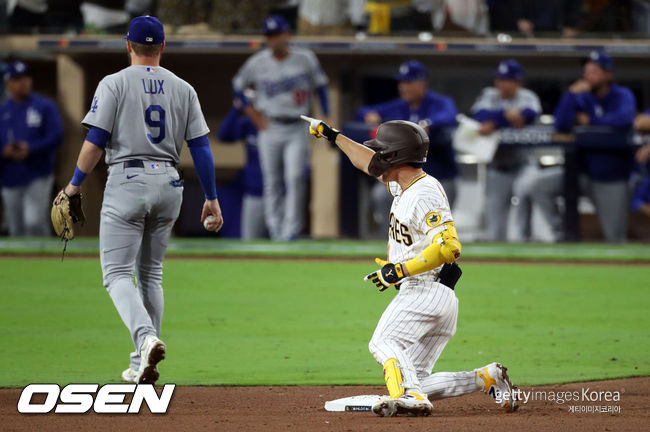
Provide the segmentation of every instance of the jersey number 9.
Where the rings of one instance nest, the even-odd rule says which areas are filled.
[[[154,144],[158,144],[162,142],[165,138],[165,110],[159,105],[150,105],[145,111],[144,115],[146,124],[151,128],[155,128],[159,129],[157,136],[154,136],[150,133],[147,134],[147,138]],[[152,117],[152,112],[158,112],[158,120],[154,120]]]

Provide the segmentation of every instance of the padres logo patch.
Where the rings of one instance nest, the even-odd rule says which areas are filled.
[[[434,227],[438,226],[440,224],[441,218],[439,212],[429,212],[425,217],[427,225],[433,228]]]

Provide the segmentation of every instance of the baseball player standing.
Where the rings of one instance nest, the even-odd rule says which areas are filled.
[[[636,101],[633,92],[627,87],[617,84],[615,80],[613,59],[603,51],[592,51],[583,61],[583,76],[572,84],[559,101],[554,113],[556,130],[563,132],[571,132],[574,126],[608,126],[620,132],[629,132],[634,122],[636,111]],[[603,235],[608,242],[618,243],[626,241],[629,198],[628,183],[633,165],[633,153],[631,148],[624,146],[617,148],[611,146],[607,148],[578,148],[578,166],[581,172],[580,189],[589,195],[594,204]],[[556,241],[563,240],[563,224],[562,215],[555,198],[563,193],[564,166],[543,169],[534,180],[532,188],[536,193],[532,195],[533,201],[538,204],[543,215],[551,227]]]
[[[301,123],[300,116],[308,114],[310,110],[312,93],[317,90],[324,116],[329,115],[329,105],[327,93],[327,80],[314,53],[308,50],[289,46],[290,33],[288,23],[280,16],[271,15],[263,22],[263,33],[266,37],[267,48],[249,58],[233,79],[234,95],[243,103],[245,111],[259,131],[259,148],[264,184],[264,201],[266,221],[272,240],[293,240],[299,235],[304,225],[306,188],[305,171],[309,156],[309,137]],[[253,86],[257,92],[254,107],[244,94],[244,90]]]
[[[530,150],[523,147],[499,146],[492,161],[488,166],[486,199],[488,238],[492,241],[505,241],[507,237],[508,218],[513,194],[519,198],[519,203],[514,208],[516,235],[518,241],[529,240],[531,235],[532,202],[530,196],[534,191],[529,187],[536,174],[536,163]],[[501,128],[521,128],[534,123],[541,113],[541,106],[538,96],[532,91],[523,87],[524,71],[521,65],[515,60],[505,60],[500,62],[494,77],[494,87],[488,87],[483,90],[472,107],[474,118],[481,123],[479,133],[488,135]]]
[[[0,176],[1,192],[5,216],[11,236],[50,236],[47,207],[51,196],[54,174],[56,152],[61,143],[64,131],[58,108],[52,100],[32,91],[33,83],[29,67],[19,60],[8,65],[4,77],[11,98],[0,105]]]
[[[434,407],[429,400],[462,395],[481,390],[495,398],[500,405],[509,412],[518,407],[512,395],[513,388],[502,364],[493,363],[472,371],[431,373],[434,365],[448,341],[455,333],[459,302],[453,289],[462,272],[455,262],[460,257],[461,248],[446,195],[439,181],[423,172],[422,165],[426,160],[429,141],[427,133],[418,124],[399,120],[386,122],[379,126],[376,138],[361,145],[349,139],[319,120],[307,118],[311,135],[326,138],[337,145],[348,157],[355,167],[385,184],[394,198],[389,219],[388,260],[375,259],[382,268],[364,277],[383,291],[392,286],[399,286],[399,292],[381,316],[368,348],[382,366],[390,397],[381,398],[371,408],[378,416],[395,416],[399,414],[429,415]]]
[[[268,237],[264,219],[263,188],[263,179],[259,160],[258,141],[258,132],[248,116],[243,114],[240,102],[236,99],[234,105],[223,120],[217,132],[218,138],[223,142],[234,142],[240,140],[244,140],[246,144],[246,163],[241,172],[241,178],[244,188],[241,207],[241,239],[248,240]]]
[[[217,199],[213,158],[209,147],[208,130],[195,90],[187,83],[160,65],[160,56],[165,46],[163,26],[156,17],[140,16],[130,22],[126,45],[132,65],[104,78],[97,87],[90,110],[82,122],[89,130],[80,152],[74,176],[62,193],[72,197],[79,193],[81,183],[96,165],[105,149],[109,173],[101,212],[100,231],[100,256],[104,284],[122,319],[130,331],[135,348],[130,357],[130,367],[122,373],[122,380],[140,383],[153,383],[160,377],[156,364],[165,357],[166,346],[159,338],[164,305],[162,286],[162,264],[171,230],[179,214],[182,199],[183,183],[176,169],[183,141],[187,141],[205,196],[201,221],[213,214],[205,228],[218,231],[223,222]],[[137,284],[133,282],[134,272]]]

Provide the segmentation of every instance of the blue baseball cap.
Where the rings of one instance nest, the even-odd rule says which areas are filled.
[[[614,66],[614,62],[612,58],[608,55],[602,51],[591,51],[589,56],[583,59],[583,65],[589,62],[593,62],[599,66],[604,70],[611,72],[613,72]]]
[[[165,39],[164,29],[162,23],[155,17],[146,15],[133,18],[130,23],[128,33],[124,38],[132,42],[151,45],[162,44]]]
[[[495,78],[522,81],[524,77],[524,71],[521,65],[517,61],[513,60],[504,60],[499,63],[497,70],[495,74]]]
[[[417,61],[406,61],[400,65],[398,73],[395,77],[397,80],[402,81],[427,80],[428,74],[426,68],[423,64]]]
[[[5,69],[4,76],[5,81],[21,77],[21,76],[30,75],[30,69],[24,62],[20,61],[16,61],[7,65]]]
[[[289,32],[290,28],[286,20],[282,16],[278,15],[270,15],[263,21],[262,30],[263,35],[269,35],[287,32]]]

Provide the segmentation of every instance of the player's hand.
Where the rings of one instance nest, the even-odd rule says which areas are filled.
[[[13,144],[7,144],[2,150],[2,157],[8,159],[14,159],[14,155],[15,147]]]
[[[363,279],[366,281],[371,281],[379,290],[380,293],[391,287],[399,283],[406,276],[402,264],[394,264],[376,257],[375,262],[382,267],[380,270],[369,274]]]
[[[267,129],[268,125],[268,121],[266,117],[260,112],[255,109],[250,105],[244,108],[244,113],[248,116],[255,127],[259,131]]]
[[[562,38],[573,38],[577,37],[578,33],[579,33],[577,28],[571,27],[563,27],[562,30]]]
[[[640,148],[636,151],[635,157],[638,163],[640,164],[644,164],[650,160],[650,145],[645,145]]]
[[[504,111],[504,116],[508,121],[512,127],[517,128],[522,128],[525,124],[525,120],[520,110],[516,109],[508,109]]]
[[[482,123],[481,122],[479,129],[478,128],[478,133],[482,135],[489,135],[493,133],[495,131],[496,127],[495,123],[491,121],[486,121]]]
[[[336,139],[340,132],[336,129],[333,128],[326,123],[318,119],[312,118],[307,116],[301,115],[301,118],[309,124],[309,133],[317,138],[321,138],[323,137],[329,140],[330,142],[335,143]]]
[[[570,92],[575,94],[587,92],[591,91],[591,86],[586,80],[582,79],[579,79],[573,83],[569,88]]]
[[[650,217],[650,204],[642,204],[639,210],[640,213],[646,215],[644,216]]]
[[[75,186],[69,183],[64,189],[64,193],[70,197],[71,197],[80,193],[80,186]]]
[[[375,111],[369,111],[364,117],[364,122],[371,125],[379,125],[382,121],[380,114]]]
[[[29,152],[29,148],[28,144],[24,142],[19,142],[16,146],[14,154],[14,159],[18,161],[23,161],[28,158]]]
[[[577,124],[582,126],[586,126],[590,124],[590,119],[589,115],[583,112],[578,112],[576,118],[576,122]]]
[[[650,115],[642,114],[638,114],[640,115],[637,115],[634,121],[634,129],[640,132],[645,133],[650,132]]]
[[[517,21],[517,25],[520,32],[527,36],[531,36],[533,35],[534,25],[532,22],[526,19],[518,19]]]
[[[209,226],[208,227],[210,231],[218,232],[223,225],[223,219],[218,199],[208,200],[206,199],[204,203],[202,212],[201,217],[201,222],[202,224],[209,215],[214,215],[215,219],[214,223]]]

